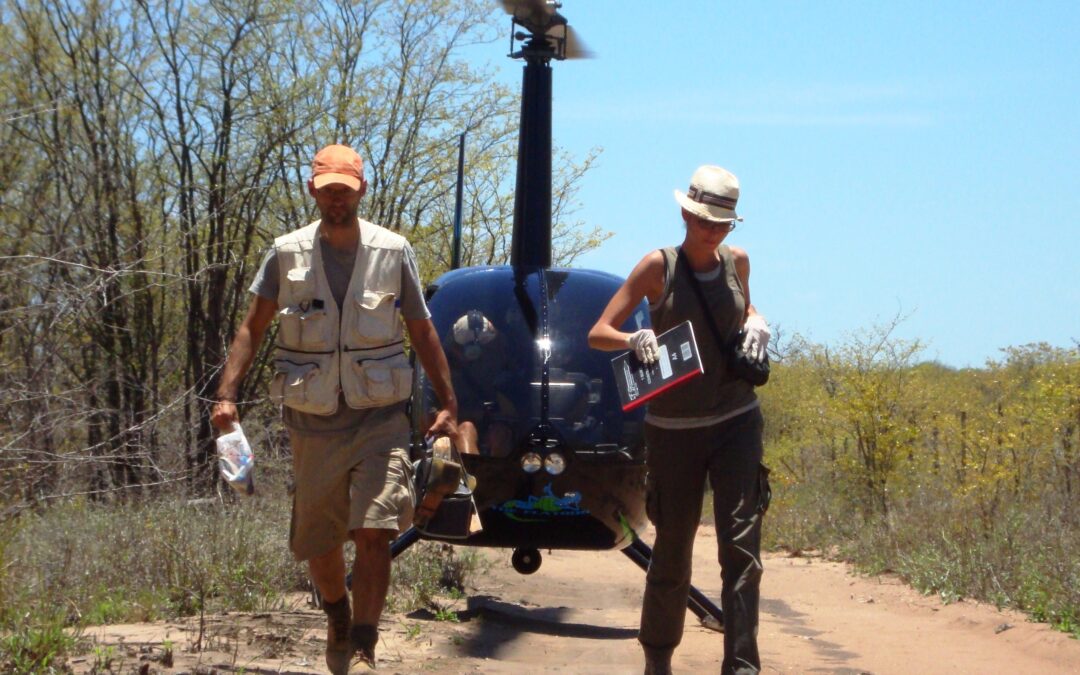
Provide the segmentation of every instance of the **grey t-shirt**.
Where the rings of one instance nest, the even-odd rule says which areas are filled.
[[[338,410],[332,415],[317,415],[298,411],[282,405],[284,423],[292,430],[308,433],[333,433],[356,428],[362,425],[373,409],[355,409],[348,406],[343,395],[339,393]],[[406,320],[426,319],[431,317],[423,297],[415,255],[410,245],[406,242],[401,269],[400,313]],[[357,250],[340,251],[320,239],[321,252],[326,278],[340,311],[353,273]],[[274,248],[270,246],[249,289],[253,293],[264,298],[277,301],[280,279],[277,259]],[[405,401],[391,405],[400,408],[404,415]]]

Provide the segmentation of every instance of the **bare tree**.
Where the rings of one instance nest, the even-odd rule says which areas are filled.
[[[271,239],[315,217],[303,188],[311,153],[326,142],[347,142],[362,150],[371,187],[364,204],[369,219],[406,234],[415,243],[425,276],[435,275],[447,265],[458,134],[469,133],[465,259],[480,264],[506,261],[519,98],[461,56],[467,46],[496,38],[503,17],[485,0],[449,4],[434,0],[323,1],[303,8],[282,0],[139,0],[132,5],[101,0],[8,0],[0,5],[0,37],[12,56],[0,65],[5,155],[0,161],[0,396],[0,505],[26,505],[50,496],[83,492],[102,498],[172,483],[203,492],[216,481],[207,409],[225,349],[248,302],[247,283]],[[262,396],[270,345],[265,345],[240,395],[252,411],[273,415]],[[598,242],[603,233],[582,234],[568,216],[555,225],[565,262]],[[572,214],[575,185],[594,158],[590,155],[556,180],[556,214]]]

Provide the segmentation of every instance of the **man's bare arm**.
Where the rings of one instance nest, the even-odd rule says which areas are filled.
[[[435,329],[430,319],[406,319],[405,322],[408,329],[412,345],[440,401],[441,409],[434,423],[428,431],[433,434],[448,434],[455,437],[458,413],[457,400],[454,392],[448,363]]]
[[[239,386],[248,371],[269,326],[277,314],[277,302],[256,295],[230,346],[217,391],[217,400],[211,412],[211,422],[221,431],[228,431],[238,419],[237,409],[235,405]]]

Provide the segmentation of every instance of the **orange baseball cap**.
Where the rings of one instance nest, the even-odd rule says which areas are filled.
[[[355,190],[360,190],[363,177],[363,161],[357,152],[348,146],[335,144],[324,147],[316,153],[312,166],[312,179],[316,190],[333,183],[343,184]]]

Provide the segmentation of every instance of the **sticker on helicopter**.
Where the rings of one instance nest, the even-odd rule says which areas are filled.
[[[543,495],[539,497],[533,495],[524,500],[513,499],[493,507],[493,510],[503,512],[507,517],[520,522],[538,522],[555,518],[573,516],[588,515],[590,511],[580,508],[581,494],[576,492],[568,492],[562,497],[555,497],[550,484],[545,486]]]

